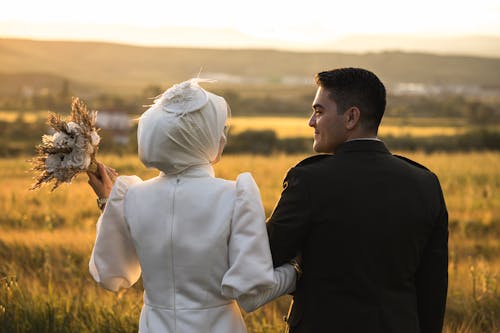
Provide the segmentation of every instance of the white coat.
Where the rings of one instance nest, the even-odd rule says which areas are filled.
[[[247,311],[251,311],[269,301],[283,294],[292,292],[295,287],[295,272],[289,264],[274,269],[270,252],[265,224],[265,217],[258,188],[249,172],[239,175],[236,182],[215,178],[211,165],[200,165],[191,167],[175,175],[160,173],[158,177],[145,181],[135,176],[122,176],[117,179],[105,209],[97,224],[97,235],[89,265],[92,276],[104,288],[115,291],[132,286],[142,274],[144,290],[144,302],[139,325],[139,332],[218,333],[244,333],[246,329],[236,301]]]

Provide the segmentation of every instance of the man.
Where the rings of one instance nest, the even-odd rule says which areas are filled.
[[[442,328],[447,292],[448,231],[446,206],[437,177],[424,167],[408,159],[392,155],[377,137],[377,131],[385,109],[386,95],[384,86],[374,74],[366,70],[354,68],[344,68],[319,73],[315,76],[318,87],[309,124],[314,130],[314,151],[324,154],[311,157],[299,163],[288,172],[281,197],[268,222],[268,231],[274,265],[279,266],[301,253],[303,274],[297,284],[293,302],[287,321],[291,332],[349,332],[418,333],[441,332]]]

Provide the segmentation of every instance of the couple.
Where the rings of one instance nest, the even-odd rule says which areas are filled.
[[[144,181],[135,176],[120,176],[113,182],[108,173],[110,169],[100,164],[98,175],[89,173],[89,182],[100,199],[108,198],[97,225],[97,235],[89,266],[92,276],[104,288],[115,291],[132,286],[142,275],[145,292],[139,327],[139,332],[237,333],[246,331],[237,303],[248,312],[286,293],[293,293],[294,299],[287,320],[290,332],[393,332],[398,333],[441,332],[447,292],[447,211],[437,176],[424,167],[405,158],[392,155],[376,135],[386,104],[385,87],[374,74],[364,69],[342,68],[316,74],[317,91],[309,124],[314,130],[314,150],[322,154],[308,158],[291,169],[286,176],[281,197],[266,225],[259,191],[249,172],[240,174],[235,182],[216,178],[211,165],[219,160],[226,141],[225,131],[230,111],[224,99],[204,90],[193,80],[176,85],[165,92],[140,118],[138,130],[139,157],[146,166],[160,169],[159,177]]]

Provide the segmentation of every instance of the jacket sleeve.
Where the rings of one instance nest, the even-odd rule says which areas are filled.
[[[270,252],[265,223],[265,216],[258,188],[249,172],[239,175],[236,184],[236,197],[231,224],[231,230],[228,244],[229,260],[229,268],[222,279],[221,290],[223,295],[228,298],[236,299],[245,311],[249,312],[284,294],[292,292],[295,288],[296,275],[294,269],[288,264],[274,269]]]
[[[142,180],[135,176],[120,176],[116,180],[106,206],[97,223],[96,229],[96,240],[92,252],[89,264],[89,270],[94,280],[104,288],[116,292],[123,288],[128,288],[134,284],[140,277],[141,271],[138,259],[128,226],[125,219],[124,210],[126,195],[129,186]]]
[[[443,195],[437,177],[434,176],[437,183],[437,200],[439,203],[432,232],[424,250],[416,275],[416,282],[420,330],[423,332],[441,332],[443,324],[446,302],[448,278],[448,215]]]
[[[284,181],[282,194],[272,214],[267,223],[267,229],[274,266],[279,266],[295,257],[300,252],[305,239],[309,232],[311,226],[310,221],[310,212],[312,208],[310,200],[309,189],[303,176],[298,168],[292,168],[288,173]]]

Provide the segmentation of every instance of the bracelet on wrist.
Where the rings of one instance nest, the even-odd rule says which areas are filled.
[[[289,264],[293,267],[296,272],[297,276],[297,280],[298,280],[302,277],[303,271],[300,265],[296,259],[291,259],[293,260],[290,260]]]
[[[97,198],[97,205],[101,211],[103,211],[106,205],[108,198]]]

